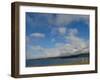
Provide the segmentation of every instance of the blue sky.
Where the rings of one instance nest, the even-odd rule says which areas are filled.
[[[57,51],[61,50],[60,49],[64,50],[63,49],[65,50],[67,53],[68,51],[66,50],[65,49],[65,47],[63,48],[62,47],[60,46],[68,46],[66,47],[67,50],[67,48],[76,49],[77,45],[79,47],[84,45],[86,47],[89,45],[85,45],[89,42],[89,15],[83,15],[67,14],[59,14],[43,13],[38,13],[26,12],[26,52],[28,59],[33,58],[46,57],[47,56],[48,58],[48,55],[51,56],[53,52],[53,49],[57,49]],[[59,55],[61,55],[60,53],[62,52],[58,52],[59,53]],[[73,48],[71,46],[76,46]],[[35,53],[36,55],[36,57],[34,57]],[[70,46],[70,47],[68,47],[69,44]],[[70,53],[72,53],[73,52],[69,52]],[[57,56],[58,54],[56,55],[54,56]],[[79,43],[80,41],[80,45]],[[30,56],[31,54],[31,58]],[[32,56],[33,54],[33,57]],[[42,55],[44,56],[41,56]]]

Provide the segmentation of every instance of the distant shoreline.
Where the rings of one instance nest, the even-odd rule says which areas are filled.
[[[58,65],[56,66],[63,65],[77,65],[82,64],[80,65],[85,64],[89,64],[89,53],[85,54],[87,53],[83,54],[82,54],[70,56],[65,57],[67,56],[63,57],[58,57],[48,58],[36,59],[32,59],[26,60],[26,67],[36,67],[39,66],[37,67],[44,66],[53,66]]]
[[[35,60],[48,59],[52,59],[63,58],[61,59],[65,58],[69,58],[78,57],[89,56],[89,53],[85,53],[85,55],[83,52],[82,54],[72,55],[66,56],[54,57],[41,58],[35,59],[26,59],[29,60]]]

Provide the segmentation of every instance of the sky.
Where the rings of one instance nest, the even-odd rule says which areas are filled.
[[[26,12],[26,59],[34,59],[50,57],[67,56],[74,55],[82,53],[89,53],[89,15],[66,14],[62,14],[46,13],[40,13]]]

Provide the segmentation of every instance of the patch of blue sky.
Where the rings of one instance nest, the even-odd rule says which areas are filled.
[[[67,32],[63,35],[61,35],[57,29],[60,27],[64,27],[67,31],[68,28],[72,28],[72,29],[76,28],[79,32],[78,31],[78,36],[85,39],[89,39],[89,22],[88,25],[86,21],[89,19],[87,17],[87,20],[84,19],[84,17],[82,18],[80,18],[79,17],[83,15],[81,15],[77,16],[79,15],[74,15],[72,16],[76,17],[78,18],[78,19],[78,20],[73,19],[71,22],[67,23],[68,22],[66,18],[65,21],[61,21],[62,22],[61,24],[63,23],[63,25],[58,24],[60,23],[58,23],[60,20],[57,22],[57,18],[59,19],[60,19],[60,18],[58,18],[59,16],[60,15],[61,18],[61,20],[63,15],[67,18],[67,17],[68,15],[68,19],[69,18],[72,18],[70,14],[67,14],[66,13],[67,16],[65,16],[65,14],[53,14],[43,13],[35,13],[27,12],[26,15],[26,36],[29,36],[33,33],[41,33],[45,35],[44,39],[42,38],[41,40],[35,39],[35,36],[32,41],[33,41],[34,44],[40,45],[45,46],[45,45],[47,46],[51,45],[52,44],[53,46],[54,42],[53,41],[53,45],[52,43],[52,39],[55,39],[55,42],[64,42],[64,43],[66,42],[63,36],[68,34],[67,33]]]

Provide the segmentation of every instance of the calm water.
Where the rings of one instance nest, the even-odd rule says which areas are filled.
[[[30,67],[39,66],[46,66],[59,65],[68,65],[81,64],[89,64],[89,54],[83,54],[81,55],[74,56],[66,57],[62,57],[54,58],[40,59],[30,59],[26,60],[26,67]]]

